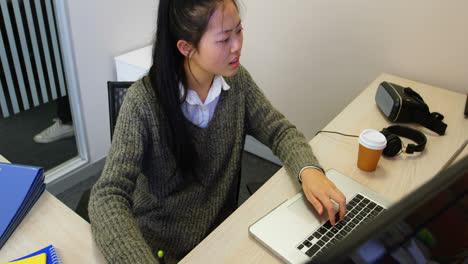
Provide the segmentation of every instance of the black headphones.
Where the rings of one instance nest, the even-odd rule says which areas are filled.
[[[397,125],[393,125],[383,129],[381,132],[386,138],[387,144],[383,152],[383,156],[392,157],[396,155],[402,150],[403,144],[401,140],[398,136],[401,136],[412,140],[418,144],[408,144],[405,150],[406,153],[411,154],[415,152],[421,152],[424,150],[427,140],[426,136],[421,132],[417,130],[404,126]]]

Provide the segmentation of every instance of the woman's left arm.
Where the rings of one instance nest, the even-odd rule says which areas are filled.
[[[275,155],[277,155],[284,164],[289,173],[297,177],[301,175],[303,190],[307,197],[319,214],[323,213],[325,207],[330,217],[331,224],[334,224],[334,208],[331,199],[339,204],[340,212],[340,219],[344,217],[346,208],[344,195],[336,187],[319,169],[306,167],[311,166],[320,168],[319,164],[311,148],[303,134],[276,109],[272,105],[258,87],[248,72],[242,66],[238,73],[244,89],[246,104],[247,133],[251,135],[271,149]]]

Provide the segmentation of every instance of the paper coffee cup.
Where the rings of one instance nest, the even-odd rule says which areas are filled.
[[[366,129],[360,134],[359,139],[359,148],[357,166],[362,170],[370,172],[374,171],[376,169],[378,162],[387,143],[386,139],[384,135],[378,131],[371,129]]]

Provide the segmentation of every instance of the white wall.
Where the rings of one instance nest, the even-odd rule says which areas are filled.
[[[381,1],[369,0],[340,1],[318,0],[241,0],[243,8],[242,15],[245,29],[243,54],[241,61],[250,71],[271,101],[311,139],[314,133],[325,125],[382,71],[466,93],[468,89],[468,20],[465,14],[468,9],[468,1],[408,0]],[[109,148],[109,132],[106,81],[115,78],[113,57],[136,48],[146,46],[153,38],[157,0],[128,1],[124,0],[79,1],[67,0],[82,103],[83,108],[91,162],[104,158]]]
[[[371,0],[338,1],[320,0],[241,0],[244,4],[243,18],[245,30],[243,55],[240,60],[249,70],[273,103],[310,138],[330,121],[338,113],[364,88],[382,72],[386,72],[430,84],[466,93],[468,92],[468,19],[466,15],[468,8],[468,1],[410,0],[377,1]]]
[[[116,80],[115,67],[113,57],[149,44],[153,38],[156,21],[157,1],[153,0],[140,0],[136,1],[120,0],[101,0],[97,1],[91,0],[66,0],[68,9],[69,21],[80,93],[90,162],[94,163],[106,156],[110,143],[108,99],[107,94],[107,80]]]

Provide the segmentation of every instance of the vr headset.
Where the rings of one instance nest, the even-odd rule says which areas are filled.
[[[435,112],[431,113],[428,106],[424,101],[421,96],[409,87],[405,88],[395,84],[387,82],[382,82],[379,86],[375,98],[376,102],[380,110],[390,121],[395,122],[407,123],[412,122],[418,123],[440,135],[444,135],[447,125],[442,121],[444,117],[442,114]]]

